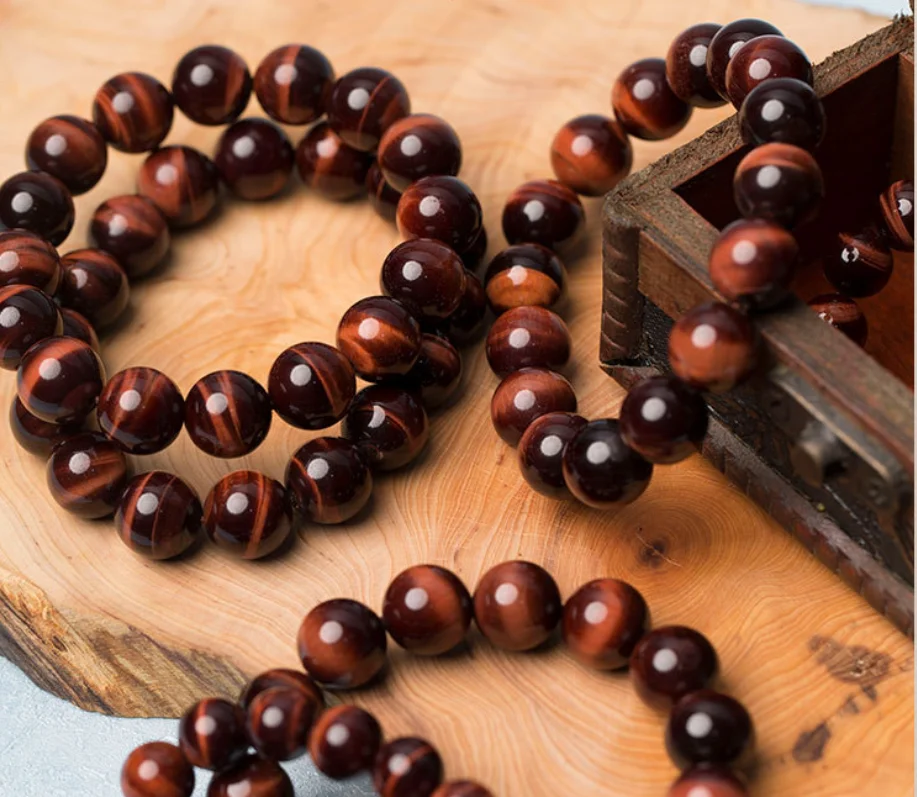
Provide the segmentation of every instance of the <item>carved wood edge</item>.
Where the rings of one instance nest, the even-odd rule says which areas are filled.
[[[644,299],[639,290],[638,283],[640,228],[631,218],[616,211],[613,197],[609,196],[603,207],[603,284],[600,358],[602,362],[626,360],[635,354],[641,340]]]

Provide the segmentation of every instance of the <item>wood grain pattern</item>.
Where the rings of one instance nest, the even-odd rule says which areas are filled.
[[[127,715],[177,715],[206,693],[236,697],[244,677],[269,666],[297,666],[294,637],[304,612],[323,599],[353,596],[378,610],[390,578],[411,564],[427,561],[451,567],[472,587],[484,571],[501,560],[522,556],[550,569],[565,596],[589,579],[611,575],[631,582],[646,595],[654,623],[694,624],[714,642],[724,663],[723,686],[747,704],[758,727],[760,757],[753,793],[829,797],[870,793],[908,795],[913,776],[911,644],[701,458],[659,470],[644,497],[619,511],[602,513],[540,497],[521,478],[515,457],[491,429],[488,406],[495,384],[480,344],[467,356],[463,398],[433,420],[430,450],[409,470],[379,479],[371,513],[341,528],[310,527],[288,556],[262,563],[238,562],[210,546],[190,560],[162,565],[137,558],[120,543],[111,525],[74,522],[42,492],[42,464],[0,436],[0,648],[41,684],[87,708]],[[40,5],[0,3],[5,83],[0,95],[0,174],[21,169],[22,147],[33,124],[55,113],[87,113],[94,89],[114,73],[135,68],[165,79],[182,53],[204,39],[231,46],[255,68],[260,57],[279,44],[300,39],[325,51],[339,72],[367,63],[390,69],[405,82],[417,110],[441,115],[456,127],[466,149],[462,175],[479,193],[495,252],[503,199],[522,180],[549,177],[548,147],[559,125],[576,114],[607,111],[611,82],[628,61],[665,52],[671,36],[699,19],[767,16],[818,60],[882,23],[865,15],[767,0],[618,3],[589,0],[559,8],[552,0],[380,4],[265,1],[254,16],[243,3],[174,0],[144,7],[100,0],[61,0],[50,17]],[[332,340],[340,314],[358,298],[376,292],[381,261],[399,237],[363,203],[337,206],[300,187],[268,205],[230,204],[203,230],[177,235],[168,267],[132,292],[132,310],[102,344],[110,372],[131,365],[156,366],[186,390],[203,374],[219,368],[242,369],[263,382],[277,353],[302,339]],[[501,653],[475,637],[470,655],[423,661],[393,650],[391,674],[383,685],[353,698],[379,715],[386,735],[418,734],[442,750],[449,777],[473,777],[501,795],[661,795],[676,773],[663,752],[663,718],[642,705],[624,676],[589,673],[559,648],[531,655]],[[573,380],[585,415],[616,414],[623,394],[598,367],[600,310],[600,202],[588,203],[588,243],[570,266],[570,300],[565,314],[574,342]],[[141,466],[174,471],[203,494],[231,468],[249,467],[278,478],[294,448],[315,435],[275,423],[263,447],[239,461],[224,463],[199,453],[186,436]],[[79,224],[68,245],[80,246],[92,209],[108,196],[131,191],[140,159],[114,153],[100,185],[77,201]],[[642,167],[730,112],[698,112],[675,141],[635,145],[636,167]],[[168,141],[211,151],[219,133],[178,118]],[[3,380],[0,401],[12,401],[13,384]]]

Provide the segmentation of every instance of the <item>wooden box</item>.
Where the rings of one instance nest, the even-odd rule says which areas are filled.
[[[816,66],[815,86],[826,107],[829,133],[816,155],[824,173],[827,196],[817,220],[796,231],[802,254],[793,299],[777,311],[758,316],[766,362],[754,380],[725,396],[710,396],[713,421],[703,452],[736,484],[905,632],[913,634],[914,294],[913,255],[896,255],[893,281],[876,296],[861,302],[871,329],[865,351],[818,318],[804,300],[832,290],[823,275],[820,257],[837,233],[864,224],[877,210],[879,193],[894,180],[913,176],[913,18],[902,18]],[[707,256],[719,230],[738,217],[730,187],[735,167],[745,153],[735,116],[624,182],[606,200],[604,211],[604,284],[601,357],[606,372],[627,386],[652,369],[667,370],[667,339],[672,320],[703,300],[720,299],[707,274]]]

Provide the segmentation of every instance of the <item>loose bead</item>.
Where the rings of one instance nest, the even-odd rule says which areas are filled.
[[[125,486],[128,475],[128,466],[124,455],[119,447],[102,435],[94,432],[83,432],[61,441],[53,450],[47,464],[47,483],[52,496],[61,507],[73,514],[83,518],[96,519],[110,516],[115,510]]]
[[[146,197],[135,195],[123,195],[108,199],[94,211],[90,224],[89,234],[94,246],[113,255],[131,280],[138,278],[148,273],[165,260],[169,251],[171,238],[166,219],[156,205]]]
[[[712,23],[700,23],[687,28],[674,39],[668,51],[666,59],[666,76],[669,87],[678,99],[695,107],[706,108],[717,107],[724,104],[724,100],[711,83],[707,71],[707,59],[710,43],[718,32],[722,29],[720,25]]]
[[[180,719],[178,732],[180,747],[186,758],[193,766],[214,771],[223,770],[239,760],[247,752],[248,744],[245,734],[245,715],[238,705],[219,698],[206,698],[192,705]]]
[[[913,237],[914,229],[914,185],[912,180],[902,180],[894,183],[880,196],[880,205],[887,230],[891,237],[893,248],[903,251],[913,251],[914,245]]]
[[[574,656],[584,665],[597,670],[616,670],[627,666],[629,657],[646,630],[649,618],[646,603],[641,594],[629,584],[612,578],[604,578],[589,582],[576,591],[566,602],[563,613],[562,632],[564,643]]]
[[[843,333],[855,343],[861,347],[865,345],[868,335],[867,321],[860,308],[854,300],[841,294],[823,294],[809,300],[808,305],[821,319]]]
[[[457,310],[464,294],[466,270],[460,258],[451,248],[437,240],[419,238],[406,241],[395,247],[384,260],[381,272],[381,286],[382,292],[403,304],[421,322],[434,322],[446,318]]]
[[[79,313],[68,308],[60,308],[60,312],[63,322],[63,327],[62,336],[75,338],[88,344],[96,353],[100,353],[100,345],[98,337],[94,329],[87,319]]]
[[[74,338],[52,337],[36,343],[23,356],[17,375],[17,394],[26,410],[41,420],[66,425],[81,421],[94,410],[105,381],[104,369],[98,356],[88,344]]]
[[[444,326],[444,332],[453,343],[458,346],[468,345],[475,341],[482,333],[487,312],[487,302],[485,290],[479,278],[469,271],[465,273],[465,289],[463,297],[458,308],[447,320]]]
[[[208,787],[207,797],[238,797],[243,794],[247,797],[295,797],[294,787],[289,777],[278,763],[250,754],[231,767],[216,774]]]
[[[386,182],[378,163],[374,161],[368,169],[365,182],[365,186],[370,203],[377,214],[387,221],[395,222],[397,207],[402,194]]]
[[[235,121],[246,107],[251,93],[252,79],[245,61],[233,51],[225,47],[213,45],[203,45],[195,48],[186,53],[177,64],[172,77],[172,95],[177,106],[191,120],[203,125],[222,125]]]
[[[168,134],[173,120],[173,99],[164,86],[151,76],[138,72],[118,74],[108,80],[97,92],[93,105],[93,121],[105,139],[118,150],[131,153],[155,150]]]
[[[561,318],[549,309],[534,307],[516,307],[500,315],[493,324],[487,338],[485,352],[490,367],[498,376],[504,376],[516,370],[529,367],[557,369],[562,368],[569,361],[571,350],[571,339],[569,331]]]
[[[773,142],[793,145],[808,150],[814,150],[825,136],[826,116],[823,104],[811,86],[798,79],[786,77],[770,79],[751,90],[740,107],[739,122],[743,140],[754,147]]]
[[[292,512],[285,488],[279,482],[255,471],[241,470],[226,475],[216,483],[206,498],[203,511],[203,526],[210,540],[218,546],[243,559],[254,560],[267,556],[279,549],[288,539],[292,531]]]
[[[301,178],[304,183],[327,198],[337,201],[346,201],[360,197],[365,193],[367,175],[372,161],[370,156],[345,144],[326,122],[320,122],[311,128],[296,148],[296,165]]]
[[[358,392],[342,423],[341,435],[355,444],[366,462],[372,467],[385,471],[398,469],[408,464],[417,457],[426,445],[429,435],[429,426],[426,413],[419,399],[414,393],[395,386],[385,385],[372,385]]]
[[[429,409],[439,407],[448,402],[460,385],[463,371],[462,359],[455,347],[446,339],[429,333],[423,333],[421,343],[421,351],[414,366],[404,377],[396,378],[394,383],[402,385],[419,393],[424,406]]]
[[[288,761],[305,754],[308,736],[314,721],[321,711],[323,704],[310,698],[302,690],[279,687],[274,687],[261,692],[252,701],[247,711],[246,730],[252,745],[261,756],[274,761]]]
[[[600,115],[590,114],[577,117],[564,124],[556,134],[550,150],[552,168],[558,180],[579,194],[593,197],[602,196],[614,188],[631,171],[633,151],[628,137],[622,126],[615,121]]]
[[[526,481],[536,491],[551,498],[562,498],[570,496],[563,478],[562,466],[563,455],[568,443],[587,422],[583,417],[569,412],[550,412],[537,418],[528,425],[518,444],[518,453],[521,472]]]
[[[130,454],[147,455],[163,450],[173,442],[181,430],[184,418],[184,400],[175,383],[165,375],[155,369],[143,367],[131,367],[113,375],[101,393],[97,409],[97,413],[100,430]]]
[[[477,269],[486,254],[488,247],[488,238],[486,229],[483,225],[474,240],[467,249],[458,253],[462,260],[465,268],[473,272]]]
[[[191,797],[194,790],[195,780],[194,769],[177,746],[164,742],[149,742],[135,749],[127,758],[121,772],[121,787],[124,797]]]
[[[28,285],[11,285],[0,289],[0,367],[9,370],[16,370],[27,350],[37,342],[62,334],[63,322],[57,306],[51,297],[39,289]]]
[[[60,261],[56,248],[35,233],[19,229],[0,232],[0,287],[12,285],[29,285],[39,288],[49,295],[53,295],[57,288],[60,278]]]
[[[349,705],[337,705],[326,710],[316,721],[309,739],[309,755],[315,767],[326,776],[335,779],[343,779],[371,768],[382,742],[382,732],[378,721],[365,710]]]
[[[474,608],[476,624],[490,642],[502,649],[512,651],[525,651],[534,649],[548,640],[561,620],[562,604],[558,587],[550,574],[538,565],[526,561],[518,560],[498,564],[483,575],[474,592]]]
[[[355,516],[367,503],[372,493],[373,481],[369,467],[354,444],[342,438],[322,437],[307,442],[294,453],[286,470],[286,486],[295,509],[311,521],[324,524],[336,524],[344,522]]]
[[[485,290],[492,310],[498,315],[512,308],[530,306],[550,307],[556,304],[564,294],[566,279],[566,271],[560,258],[549,249],[538,244],[524,243],[508,247],[497,254],[490,263],[484,277]]]
[[[673,762],[680,768],[700,763],[726,764],[736,761],[749,749],[753,737],[752,719],[743,705],[731,697],[706,688],[686,694],[674,705],[670,713],[666,729],[666,747]]]
[[[504,207],[502,218],[502,228],[508,244],[535,243],[556,250],[571,247],[579,238],[585,225],[585,214],[580,200],[572,190],[562,183],[552,180],[533,180],[518,186],[509,196]]]
[[[717,672],[717,656],[710,642],[699,632],[683,626],[664,626],[652,630],[643,637],[630,657],[629,672],[637,693],[648,705],[668,708],[686,694],[708,686]]]
[[[58,179],[42,172],[22,172],[9,177],[0,187],[0,230],[7,229],[34,233],[56,246],[63,242],[71,230],[74,222],[75,213],[71,194]]]
[[[399,232],[406,238],[431,238],[441,241],[458,253],[468,250],[474,243],[482,228],[482,210],[478,199],[472,190],[458,178],[450,176],[430,176],[419,179],[404,190],[396,210],[396,219]]]
[[[239,371],[223,370],[206,375],[196,382],[187,395],[185,406],[185,425],[192,440],[205,453],[222,458],[236,458],[252,452],[262,443],[270,428],[272,413],[270,398],[262,386],[250,376]]]
[[[92,189],[103,175],[107,164],[107,148],[104,140],[96,127],[90,122],[72,115],[60,115],[44,120],[31,133],[26,146],[26,162],[29,169],[45,172],[60,180],[74,196]]]
[[[692,107],[675,95],[666,80],[666,61],[660,58],[646,58],[633,63],[620,73],[613,86],[612,93],[612,106],[618,121],[629,134],[645,140],[661,140],[673,136],[685,127],[692,114]]]
[[[327,108],[328,122],[341,138],[351,147],[366,152],[375,151],[384,132],[395,122],[410,113],[410,100],[403,84],[392,74],[384,70],[372,67],[363,67],[351,71],[339,78],[333,86]]]
[[[256,71],[254,78],[255,93],[264,111],[272,118],[284,124],[295,125],[309,124],[324,114],[330,95],[334,78],[334,71],[328,59],[319,51],[306,45],[291,44],[276,48],[263,59]]]
[[[781,35],[780,31],[772,25],[759,19],[746,19],[734,21],[722,27],[711,40],[707,53],[707,73],[710,84],[724,100],[728,99],[726,88],[726,72],[730,61],[746,42],[753,38],[766,35]]]
[[[745,99],[752,90],[766,81],[779,78],[795,78],[809,85],[813,84],[813,72],[811,63],[806,55],[798,45],[780,35],[766,35],[757,37],[744,44],[729,61],[726,72],[726,94],[736,109],[741,108]]]
[[[385,377],[408,373],[420,354],[421,332],[418,323],[408,310],[393,299],[381,296],[364,298],[350,307],[341,318],[337,332],[337,346],[351,363],[357,375],[368,381],[379,381]]]
[[[442,781],[443,773],[443,765],[440,755],[430,743],[422,739],[411,737],[400,737],[383,744],[377,755],[373,771],[373,785],[380,797],[429,797]]]
[[[179,556],[192,548],[201,538],[202,510],[197,494],[178,477],[164,471],[152,471],[134,477],[126,486],[120,499],[115,519],[115,524],[122,542],[135,553],[153,560],[165,560]]]
[[[266,120],[254,118],[237,121],[224,130],[217,144],[214,159],[215,164],[224,182],[237,197],[247,200],[262,200],[278,195],[287,185],[294,163],[294,153],[292,145],[286,135],[278,126]]]
[[[385,594],[382,615],[387,631],[397,644],[413,653],[423,655],[440,655],[453,649],[463,642],[473,616],[472,600],[468,590],[458,577],[447,569],[433,565],[417,565],[402,571],[390,584]]]
[[[69,252],[61,258],[62,278],[56,295],[61,304],[80,313],[96,328],[101,329],[112,324],[119,319],[129,305],[130,293],[127,275],[116,259],[108,253],[98,249],[82,249]]]
[[[274,668],[261,673],[252,680],[247,686],[240,697],[239,702],[245,711],[257,695],[266,690],[277,687],[288,689],[298,689],[322,705],[324,704],[324,696],[321,690],[310,677],[301,671],[282,668]]]
[[[669,338],[669,359],[673,372],[686,383],[698,389],[724,394],[747,378],[754,371],[758,358],[758,337],[754,326],[747,316],[728,305],[717,302],[709,302],[697,306],[681,317],[672,328]]]
[[[49,456],[53,448],[59,443],[80,432],[80,425],[63,426],[38,419],[25,409],[18,397],[14,397],[10,407],[9,420],[10,426],[14,437],[21,447],[33,454],[45,457]]]
[[[749,793],[741,780],[726,767],[703,763],[699,764],[684,771],[673,785],[668,793],[668,797],[696,797],[699,790],[701,794],[709,794],[713,797],[749,797]]]
[[[886,239],[885,231],[875,225],[870,225],[856,234],[842,232],[838,234],[835,247],[824,262],[824,274],[839,292],[851,297],[857,298],[875,295],[885,287],[891,277],[893,266],[893,258]]]
[[[378,163],[388,184],[397,190],[402,191],[415,181],[423,177],[434,175],[454,176],[459,173],[462,161],[461,143],[454,129],[442,118],[429,114],[412,114],[396,121],[387,128],[380,139],[377,156]]]
[[[431,797],[493,797],[493,795],[489,790],[477,783],[469,780],[458,780],[445,783],[434,791]]]
[[[140,169],[138,180],[138,193],[150,199],[164,215],[170,225],[181,228],[196,225],[208,217],[216,207],[219,195],[219,175],[214,163],[203,153],[186,146],[168,146],[157,150],[147,157]]]
[[[559,412],[575,412],[577,408],[576,396],[570,383],[561,375],[549,370],[540,368],[523,368],[507,375],[496,388],[491,401],[491,418],[495,429],[501,438],[511,445],[516,446],[531,423],[544,414]]]
[[[599,509],[608,509],[630,503],[638,498],[646,490],[652,475],[653,465],[624,443],[618,421],[610,419],[601,419],[587,423],[568,444],[563,457],[564,480],[571,493],[584,504]]]
[[[386,635],[381,619],[365,605],[351,599],[334,599],[319,604],[306,615],[300,627],[297,639],[299,655],[306,670],[315,680],[327,688],[356,688],[366,684],[378,675],[386,661]]]

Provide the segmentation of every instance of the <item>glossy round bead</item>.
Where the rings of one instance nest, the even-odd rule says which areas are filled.
[[[51,337],[61,335],[63,328],[63,322],[57,306],[51,297],[39,289],[28,285],[11,285],[0,289],[0,367],[10,370],[16,370],[27,350],[36,343]]]
[[[368,170],[365,181],[365,186],[370,203],[377,214],[387,221],[395,222],[398,203],[402,194],[387,183],[377,162],[374,161]]]
[[[880,204],[884,221],[891,240],[892,247],[902,251],[913,251],[914,245],[913,237],[914,229],[914,185],[912,180],[900,180],[891,185],[880,197]]]
[[[740,107],[739,122],[743,139],[748,144],[755,146],[775,142],[793,145],[808,150],[814,150],[821,142],[825,134],[826,116],[822,102],[809,84],[794,78],[782,77],[770,79],[751,90]]]
[[[779,78],[794,78],[810,85],[814,82],[811,62],[801,48],[791,41],[780,35],[765,35],[752,39],[741,47],[730,60],[726,72],[726,92],[729,99],[737,109],[741,108],[745,99],[752,90],[766,81]]]
[[[172,94],[175,104],[190,120],[203,125],[222,125],[235,121],[246,107],[251,93],[252,79],[245,61],[233,51],[225,47],[213,45],[203,45],[190,50],[178,62],[172,76]]]
[[[302,671],[282,668],[274,668],[261,673],[248,684],[238,701],[244,710],[248,709],[255,697],[265,690],[277,687],[287,689],[297,689],[316,701],[320,704],[324,704],[324,696],[321,690],[310,677]]]
[[[219,698],[206,698],[192,705],[180,719],[178,731],[180,747],[188,761],[196,767],[216,771],[223,770],[237,761],[247,752],[248,741],[245,735],[245,714],[238,705]]]
[[[485,289],[491,309],[498,315],[513,308],[531,306],[550,307],[558,303],[564,293],[566,281],[566,271],[560,258],[549,249],[538,244],[524,243],[511,246],[501,251],[491,260],[484,277]]]
[[[396,219],[399,232],[406,238],[431,238],[441,241],[458,253],[468,250],[474,243],[482,228],[482,210],[478,199],[468,185],[453,176],[430,176],[419,179],[404,190],[396,210]]]
[[[21,447],[30,452],[39,456],[47,457],[57,444],[80,432],[80,425],[70,426],[61,426],[55,423],[49,423],[39,419],[29,413],[22,404],[18,397],[14,397],[10,408],[9,421],[13,436]]]
[[[105,381],[104,369],[98,356],[88,344],[74,338],[52,337],[36,343],[23,356],[17,375],[17,394],[26,410],[41,420],[65,425],[81,421],[94,410]]]
[[[47,483],[52,496],[57,503],[69,512],[82,518],[95,519],[109,516],[114,512],[124,490],[128,474],[128,466],[123,453],[119,447],[103,435],[93,432],[82,432],[60,442],[53,450],[47,464]]]
[[[150,471],[136,476],[127,483],[119,502],[115,519],[115,525],[121,539],[133,552],[153,560],[165,560],[179,556],[189,550],[201,539],[202,509],[196,493],[178,477],[164,471]]]
[[[502,228],[508,244],[536,243],[555,250],[570,246],[576,242],[581,234],[585,223],[585,216],[582,204],[574,192],[564,184],[553,180],[533,180],[518,186],[509,196],[504,207],[502,218]]]
[[[337,332],[337,345],[353,366],[355,372],[365,380],[374,382],[390,376],[408,373],[420,354],[421,331],[417,321],[406,308],[391,298],[380,296],[363,298],[350,307],[341,318]]]
[[[96,127],[90,122],[72,115],[58,115],[42,121],[31,133],[26,145],[26,162],[29,169],[48,173],[62,182],[73,195],[81,194],[91,189],[103,175],[107,164],[107,148],[104,140]]]
[[[207,792],[207,797],[238,797],[243,794],[247,797],[294,797],[295,793],[293,785],[288,775],[278,763],[253,755],[247,755],[231,767],[218,773],[213,777]]]
[[[172,96],[161,83],[149,75],[137,71],[117,75],[108,80],[97,92],[93,104],[93,121],[105,139],[115,148],[123,152],[136,153],[153,150],[159,146],[171,128],[174,110]]]
[[[175,383],[168,377],[155,369],[143,367],[131,367],[115,374],[107,383],[99,398],[97,413],[100,430],[119,445],[125,451],[132,454],[145,455],[163,450],[173,442],[181,430],[184,418],[184,400]]]
[[[302,182],[331,200],[344,201],[361,197],[365,193],[367,175],[372,162],[370,155],[346,145],[326,122],[318,122],[302,139],[296,149],[296,164]]]
[[[431,114],[413,114],[393,122],[383,133],[379,143],[377,156],[378,162],[387,183],[401,192],[418,179],[432,175],[445,175],[454,176],[458,174],[462,163],[461,143],[454,129],[443,119]]]
[[[373,769],[373,785],[380,797],[428,797],[442,781],[443,773],[443,763],[439,754],[429,742],[415,737],[400,737],[385,743],[378,752]]]
[[[261,61],[254,76],[254,89],[261,106],[270,117],[282,123],[292,125],[305,125],[317,119],[324,114],[330,95],[334,78],[333,68],[323,53],[307,45],[290,44],[276,48]]]
[[[750,746],[753,734],[751,717],[743,705],[730,696],[707,689],[702,689],[683,696],[672,708],[666,728],[666,747],[673,762],[680,768],[699,763],[727,764],[740,758]]]
[[[572,343],[569,331],[561,318],[551,311],[541,307],[515,307],[500,315],[493,324],[487,338],[485,352],[490,367],[498,376],[504,376],[518,369],[531,367],[557,369],[562,368],[569,361]]]
[[[772,25],[762,20],[745,18],[731,22],[720,29],[710,42],[707,52],[707,73],[710,84],[723,99],[728,99],[726,88],[726,72],[730,61],[746,42],[753,38],[768,35],[781,35],[780,31]]]
[[[453,649],[463,642],[473,616],[472,600],[468,590],[458,577],[447,569],[433,565],[417,565],[402,571],[390,584],[385,594],[382,611],[382,615],[387,631],[397,644],[415,654],[428,655],[440,655]]]
[[[429,425],[426,413],[417,395],[400,387],[387,385],[372,385],[358,392],[341,425],[341,435],[355,444],[366,462],[372,467],[384,471],[397,469],[406,465],[416,458],[426,445],[429,435]]]
[[[287,423],[298,428],[313,430],[325,428],[334,424],[344,416],[356,392],[356,383],[353,367],[341,351],[324,343],[306,342],[294,345],[281,353],[272,365],[268,380],[268,392],[274,409]]]
[[[482,225],[481,229],[470,246],[463,251],[458,253],[462,260],[465,268],[473,272],[477,269],[486,254],[488,247],[488,238],[486,228]]]
[[[648,704],[667,708],[688,693],[708,686],[717,672],[717,656],[710,642],[699,632],[683,626],[663,626],[648,632],[635,647],[629,662],[629,674],[638,694]]]
[[[138,193],[150,199],[164,215],[170,225],[180,228],[194,226],[208,217],[216,208],[219,196],[219,175],[214,163],[205,155],[197,150],[184,146],[168,146],[157,150],[147,157],[140,169],[138,177]]]
[[[133,750],[126,760],[121,773],[121,789],[124,797],[191,797],[194,790],[195,780],[194,769],[177,746],[164,742],[149,742]]]
[[[466,780],[457,780],[444,783],[433,792],[431,797],[493,797],[492,792],[474,781]]]
[[[875,295],[885,287],[891,277],[893,266],[893,260],[884,229],[871,225],[855,234],[843,232],[838,234],[835,246],[824,262],[824,274],[839,292],[851,297],[857,298]]]
[[[443,328],[444,332],[453,343],[458,346],[468,345],[477,340],[484,328],[487,311],[487,300],[485,290],[479,278],[469,271],[465,273],[465,290],[458,308],[446,321]]]
[[[309,733],[315,720],[323,708],[323,703],[312,699],[301,690],[293,688],[274,687],[261,692],[252,701],[247,710],[246,727],[248,738],[255,749],[261,756],[274,761],[288,761],[305,754]]]
[[[669,338],[669,360],[672,370],[681,380],[695,388],[716,393],[725,393],[746,379],[753,372],[758,360],[758,338],[754,325],[746,315],[728,305],[718,302],[709,302],[697,306],[681,317],[672,328]]]
[[[457,310],[464,294],[466,269],[458,255],[444,243],[431,239],[418,238],[403,242],[394,248],[384,260],[381,273],[381,288],[385,294],[397,300],[408,309],[422,322],[434,322],[447,317]]]
[[[699,793],[703,795],[708,794],[712,797],[749,797],[749,793],[743,782],[728,768],[716,765],[704,763],[685,770],[675,782],[668,793],[668,797],[695,797]]]
[[[729,301],[744,301],[756,308],[768,308],[782,301],[787,295],[796,271],[798,248],[795,237],[776,223],[760,219],[735,221],[723,230],[712,247],[709,262],[710,278],[717,290]]]
[[[491,401],[491,418],[495,429],[501,438],[512,446],[517,445],[525,431],[534,420],[548,413],[565,412],[575,412],[577,408],[576,396],[570,383],[561,375],[549,370],[540,368],[524,368],[508,374],[496,388]]]
[[[272,413],[270,398],[262,386],[251,377],[238,371],[225,370],[211,373],[198,380],[187,394],[185,406],[185,425],[192,440],[199,448],[209,455],[222,458],[240,457],[253,451],[262,443],[270,428]]]
[[[824,321],[844,334],[859,346],[864,346],[868,336],[868,328],[866,319],[861,309],[854,300],[841,294],[824,294],[815,297],[808,301],[808,306]]]
[[[526,481],[535,491],[552,498],[564,498],[569,496],[563,477],[562,467],[563,455],[568,443],[587,422],[583,417],[569,412],[550,412],[535,419],[528,425],[518,444],[518,453],[521,472]]]
[[[282,546],[292,533],[292,513],[285,489],[281,483],[256,471],[240,470],[228,474],[218,481],[207,496],[203,511],[204,530],[213,543],[243,559],[252,560],[268,556]]]
[[[327,709],[315,722],[308,743],[309,755],[315,767],[326,776],[335,779],[343,779],[371,768],[382,742],[382,732],[378,721],[364,709],[348,705],[339,705]]]
[[[552,169],[560,182],[579,194],[593,197],[602,196],[613,188],[630,172],[633,156],[632,146],[622,126],[613,120],[596,113],[575,117],[563,125],[554,137],[550,152]]]
[[[228,127],[221,136],[215,150],[214,162],[224,182],[237,197],[247,200],[262,200],[278,195],[287,185],[294,163],[294,153],[292,145],[284,132],[275,124],[263,119],[254,118],[237,121]]]
[[[89,344],[98,354],[100,351],[100,345],[98,337],[94,329],[87,319],[79,313],[68,308],[60,308],[60,313],[62,318],[63,324],[62,336],[75,338]]]
[[[376,149],[384,132],[394,123],[410,113],[410,100],[403,84],[392,74],[384,70],[372,67],[364,67],[350,71],[338,79],[333,86],[327,108],[328,123],[349,146],[365,152],[370,152]]]
[[[563,456],[563,471],[565,483],[572,494],[583,503],[596,509],[607,509],[627,504],[637,499],[646,490],[652,475],[653,465],[626,445],[622,437],[618,421],[610,419],[600,419],[588,423],[582,427],[568,444]]]
[[[795,227],[811,219],[815,214],[824,196],[824,184],[821,170],[814,158],[804,150],[788,144],[771,143],[758,147],[750,152],[739,164],[734,175],[734,192],[736,204],[743,216],[773,221],[787,228]]]
[[[714,37],[721,29],[720,25],[712,23],[700,23],[687,28],[674,39],[669,48],[666,59],[666,76],[669,87],[678,99],[695,107],[706,108],[716,107],[724,104],[724,100],[711,83],[707,71],[707,58],[710,44]]]
[[[118,320],[127,308],[130,300],[130,290],[127,276],[120,264],[111,254],[98,249],[82,249],[69,252],[61,258],[62,278],[56,295],[61,304],[80,313],[97,329],[102,329]]]
[[[369,682],[380,672],[386,661],[386,634],[381,618],[364,605],[351,599],[334,599],[319,604],[306,615],[300,627],[297,638],[299,655],[306,670],[315,680],[327,688],[356,688]]]
[[[634,62],[622,71],[615,81],[612,91],[612,106],[618,121],[629,134],[645,140],[661,140],[671,137],[684,128],[691,116],[692,107],[675,95],[666,80],[666,61],[661,58],[646,58]]]
[[[122,195],[105,200],[94,212],[90,224],[89,235],[95,247],[113,255],[130,279],[135,279],[149,273],[165,259],[169,251],[171,238],[166,219],[154,203],[146,197],[135,195]]]
[[[393,382],[419,393],[424,406],[429,409],[438,407],[448,402],[460,385],[463,371],[462,359],[455,347],[446,339],[429,333],[423,333],[421,343],[421,352],[414,366],[404,377],[396,378]]]
[[[324,524],[335,524],[344,522],[355,516],[367,503],[372,493],[373,481],[369,467],[354,444],[342,438],[322,437],[307,442],[293,454],[286,472],[286,486],[294,508],[309,520]]]
[[[512,651],[525,651],[534,649],[548,640],[561,620],[562,604],[558,587],[550,574],[538,565],[526,561],[518,560],[499,564],[487,571],[481,578],[474,592],[475,622],[491,643],[502,649]]]
[[[0,229],[32,232],[56,246],[63,242],[71,230],[74,222],[74,207],[70,192],[58,179],[42,172],[21,172],[8,178],[0,186]]]
[[[60,278],[60,261],[56,248],[34,233],[19,229],[0,232],[0,287],[12,285],[28,285],[39,288],[49,295],[53,295],[57,288]]]

